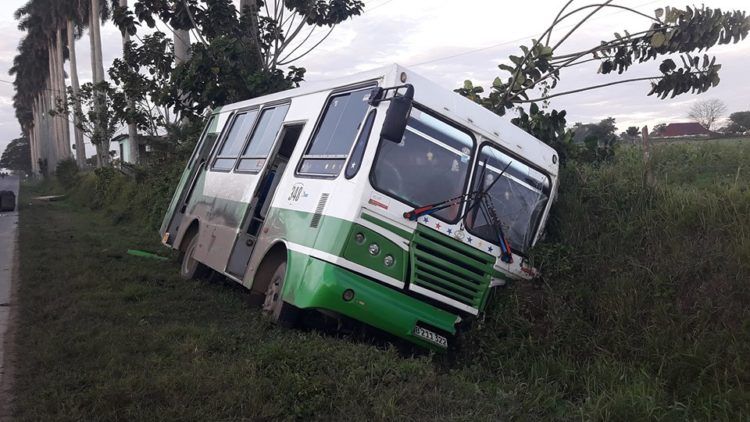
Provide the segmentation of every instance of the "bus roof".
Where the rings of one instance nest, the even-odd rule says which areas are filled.
[[[402,74],[406,75],[406,83],[412,84],[415,89],[415,102],[471,130],[491,142],[500,146],[507,151],[520,156],[543,169],[551,175],[556,176],[558,172],[558,162],[555,150],[538,139],[512,124],[507,117],[501,117],[474,102],[438,85],[407,68],[396,64],[334,79],[306,82],[300,87],[227,105],[215,110],[223,112],[315,93],[322,92],[370,81],[378,81],[383,86],[401,85]]]

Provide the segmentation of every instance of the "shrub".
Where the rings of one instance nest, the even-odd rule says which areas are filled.
[[[78,177],[79,170],[77,165],[74,159],[70,158],[58,162],[56,169],[56,174],[57,178],[64,188],[69,189],[74,186],[77,181]]]
[[[497,299],[490,304],[482,329],[471,332],[464,350],[466,362],[498,377],[512,373],[520,376],[522,382],[550,389],[549,394],[580,407],[584,419],[632,420],[637,419],[741,419],[750,412],[750,367],[745,356],[750,347],[750,209],[750,190],[740,168],[747,160],[750,144],[660,145],[653,154],[657,188],[643,187],[641,152],[634,148],[622,148],[612,163],[587,164],[571,161],[562,174],[561,190],[545,241],[533,251],[532,258],[545,277],[534,283],[519,283],[496,293]]]

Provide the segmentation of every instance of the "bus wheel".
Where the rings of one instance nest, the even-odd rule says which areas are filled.
[[[270,317],[273,322],[285,327],[293,327],[296,323],[298,312],[297,308],[285,302],[282,297],[282,293],[286,271],[286,262],[281,260],[278,264],[271,278],[265,293],[265,299],[262,308],[263,312]]]
[[[208,267],[196,260],[193,256],[198,243],[198,232],[196,231],[188,241],[187,246],[181,254],[180,277],[185,280],[200,278],[206,276],[208,273]]]

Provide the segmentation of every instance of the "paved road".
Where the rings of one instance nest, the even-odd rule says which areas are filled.
[[[17,239],[17,212],[0,212],[0,385],[6,385],[5,375],[8,371],[4,365],[5,343],[5,336],[8,328],[10,312],[11,298],[12,293],[11,284],[14,271],[14,261],[17,249],[16,247]],[[19,185],[19,179],[14,176],[7,176],[4,178],[0,178],[0,190],[13,190],[18,197]],[[0,402],[0,410],[5,406]],[[4,398],[0,395],[0,401]]]

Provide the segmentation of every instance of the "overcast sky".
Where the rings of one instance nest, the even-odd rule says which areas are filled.
[[[307,68],[307,81],[324,80],[393,63],[404,65],[450,89],[458,88],[466,78],[488,87],[495,76],[502,75],[496,66],[512,54],[519,54],[518,45],[527,44],[547,28],[564,1],[552,0],[518,2],[481,0],[366,0],[365,14],[338,26],[327,40],[313,52],[294,64]],[[614,117],[621,132],[628,127],[687,120],[686,115],[691,104],[698,99],[718,98],[726,103],[730,111],[750,110],[750,85],[747,81],[750,62],[750,38],[738,44],[716,47],[710,51],[722,65],[720,85],[699,96],[686,94],[671,100],[660,100],[647,96],[649,82],[626,84],[552,99],[551,107],[568,110],[568,124],[595,122],[607,117]],[[3,0],[0,9],[0,77],[0,151],[21,132],[12,105],[13,88],[8,73],[22,35],[12,14],[27,0]],[[564,51],[577,51],[612,37],[613,32],[627,30],[632,33],[647,27],[649,21],[626,12],[604,11],[593,18],[564,43]],[[596,75],[597,64],[564,70],[556,92],[617,80],[617,75]],[[121,52],[119,32],[109,23],[102,28],[105,69]],[[683,7],[690,2],[666,0],[621,0],[616,2],[652,15],[654,8],[668,5]],[[89,43],[86,36],[77,43],[78,66],[81,84],[91,80]],[[750,10],[747,0],[706,0],[705,4],[713,8]],[[658,66],[655,62],[636,66],[627,73],[626,78],[658,75]],[[570,27],[562,26],[557,35]],[[577,0],[574,4],[587,4],[582,0]]]

